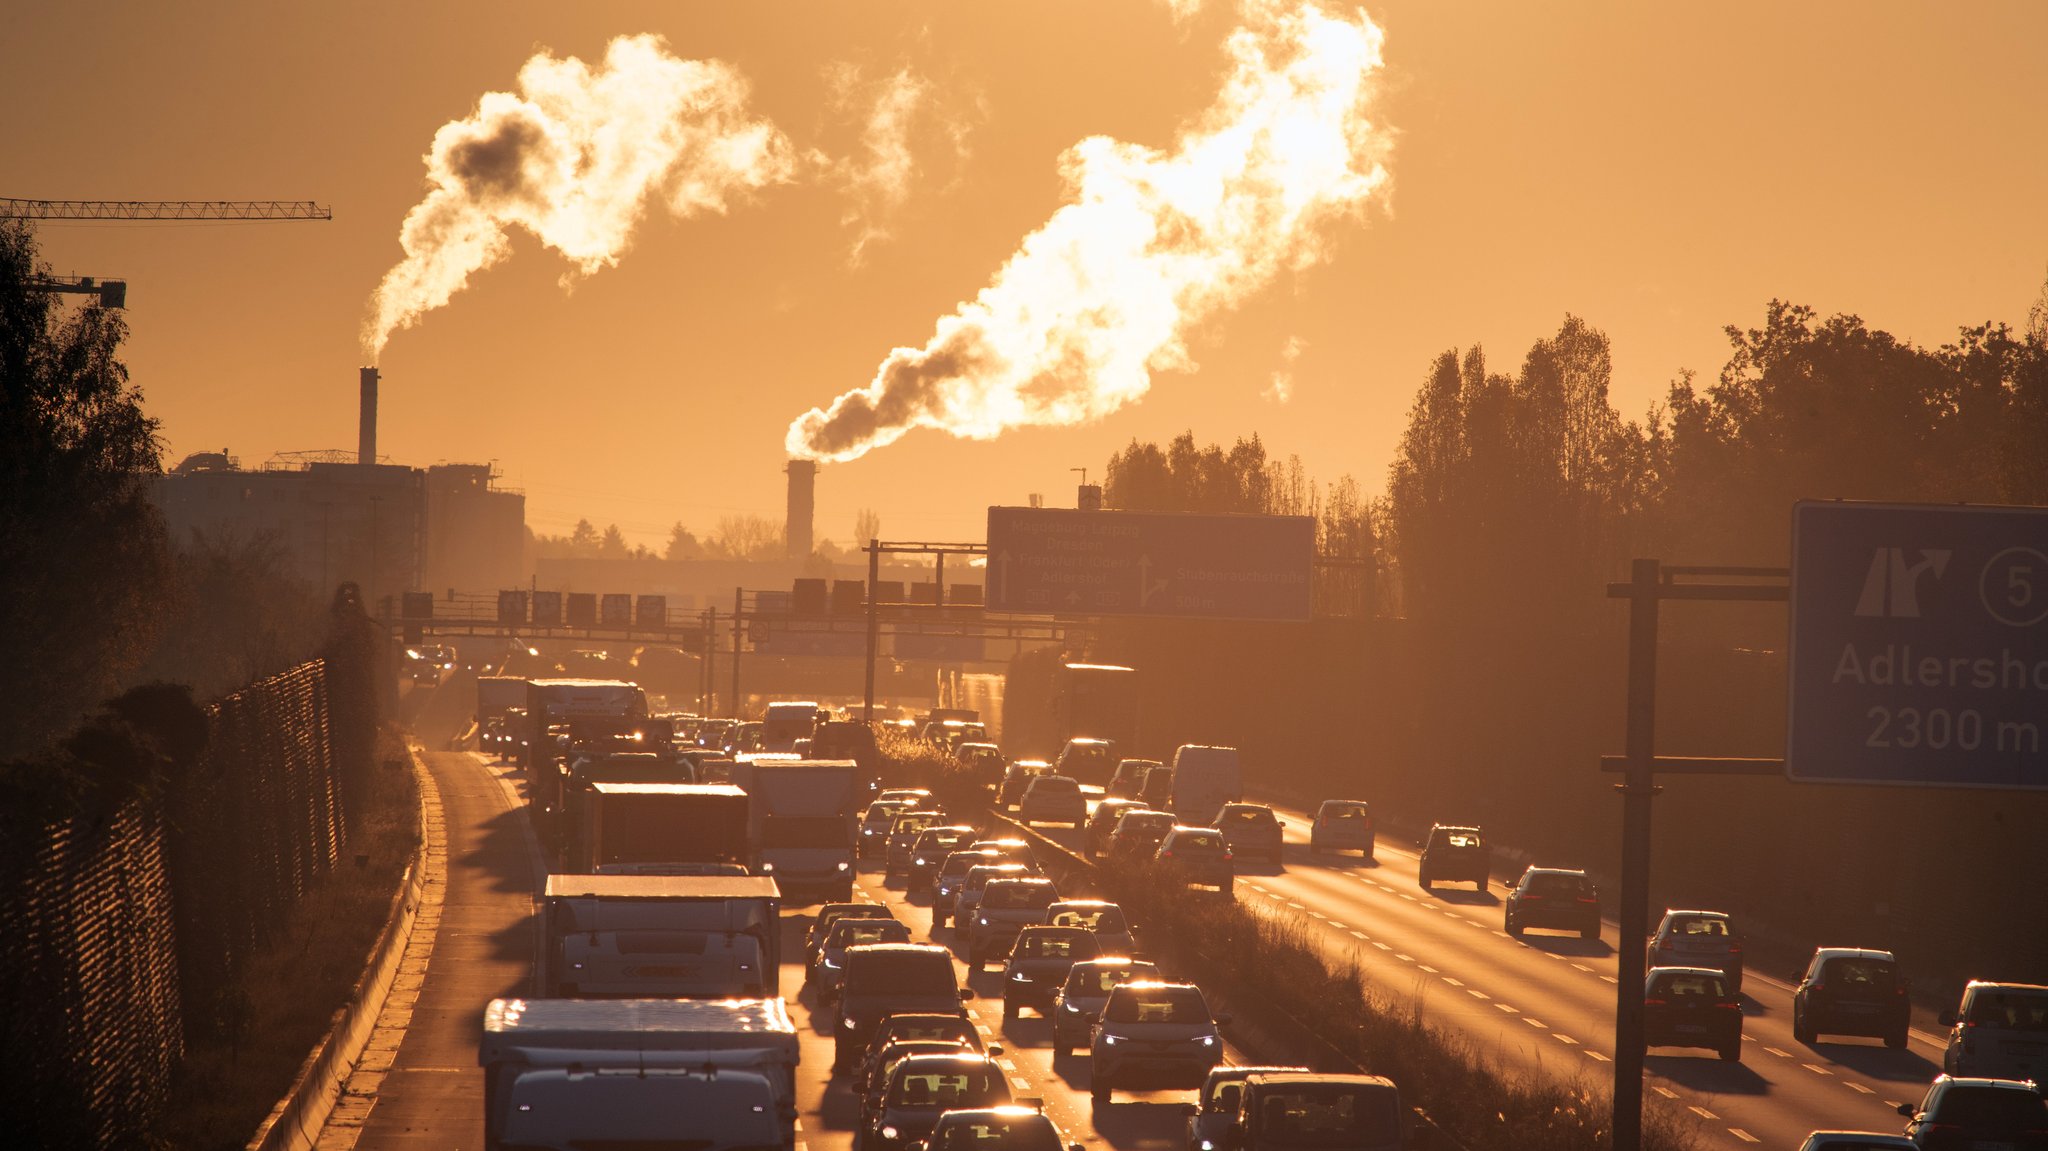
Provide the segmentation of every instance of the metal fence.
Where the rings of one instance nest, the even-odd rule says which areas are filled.
[[[140,1144],[164,1105],[188,1035],[234,1032],[245,1020],[239,981],[248,961],[311,884],[334,867],[344,848],[350,776],[367,769],[367,735],[339,739],[331,717],[337,697],[368,693],[368,682],[317,659],[251,685],[207,708],[208,744],[193,762],[167,765],[144,736],[83,761],[76,749],[47,763],[9,765],[11,794],[0,801],[0,926],[0,1125],[15,1146],[125,1147]],[[344,710],[352,717],[375,713],[353,701]]]

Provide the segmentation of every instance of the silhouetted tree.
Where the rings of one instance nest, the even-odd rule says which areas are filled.
[[[687,560],[701,558],[704,552],[703,544],[678,520],[672,527],[669,540],[664,553],[664,558],[671,561]]]
[[[0,698],[7,699],[8,721],[0,726],[0,760],[40,750],[110,694],[147,653],[161,624],[157,601],[168,563],[163,525],[147,494],[148,476],[161,470],[156,421],[145,415],[118,351],[126,329],[119,311],[63,303],[33,283],[49,271],[39,261],[34,229],[23,219],[0,219],[0,634],[6,637],[8,658],[0,661]]]

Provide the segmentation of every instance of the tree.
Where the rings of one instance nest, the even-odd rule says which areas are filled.
[[[704,545],[678,520],[673,524],[668,543],[664,552],[664,558],[671,561],[689,560],[701,558],[704,553]]]
[[[721,516],[716,534],[708,545],[708,551],[721,558],[763,560],[781,558],[783,554],[783,528],[765,517],[751,514]]]
[[[621,530],[615,523],[607,526],[598,547],[598,552],[601,557],[609,559],[624,558],[630,554]]]
[[[594,556],[598,551],[599,536],[591,521],[586,518],[580,518],[574,527],[569,538],[570,555],[581,557]]]
[[[880,539],[881,525],[880,517],[873,509],[863,508],[857,513],[854,523],[854,538],[856,550],[862,549],[871,541]]]
[[[31,282],[49,271],[40,263],[34,230],[24,219],[0,219],[0,635],[6,635],[8,658],[0,661],[0,697],[7,700],[9,722],[0,725],[0,761],[39,751],[107,697],[147,654],[161,625],[155,599],[169,569],[165,530],[148,494],[149,477],[162,471],[156,421],[146,415],[118,352],[126,331],[120,313],[94,304],[66,305]]]

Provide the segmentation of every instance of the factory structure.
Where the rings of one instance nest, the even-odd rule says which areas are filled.
[[[276,549],[289,571],[316,589],[354,581],[372,603],[410,591],[480,593],[525,589],[666,596],[672,612],[731,607],[738,587],[787,596],[801,579],[836,584],[868,578],[866,557],[856,552],[834,563],[814,553],[815,462],[789,460],[784,556],[776,560],[532,557],[528,550],[524,493],[499,486],[499,474],[491,464],[446,463],[420,468],[386,462],[377,455],[378,369],[366,367],[359,371],[360,409],[357,450],[281,453],[250,469],[227,451],[194,453],[152,480],[152,494],[178,546],[263,544]],[[913,599],[936,595],[930,567],[884,562],[878,578]],[[946,601],[979,603],[981,571],[947,570]]]

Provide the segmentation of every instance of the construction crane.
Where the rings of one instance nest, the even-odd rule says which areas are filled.
[[[254,221],[331,220],[332,210],[311,201],[112,201],[0,198],[0,218],[125,221],[205,220]],[[97,296],[100,307],[125,308],[126,281],[86,277],[35,276],[29,286],[43,291]]]
[[[332,210],[311,201],[133,201],[45,200],[0,198],[0,217],[125,221],[190,220],[331,220]]]

